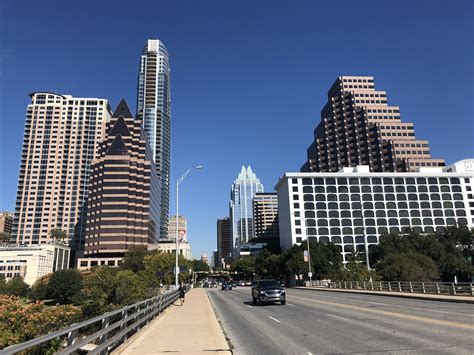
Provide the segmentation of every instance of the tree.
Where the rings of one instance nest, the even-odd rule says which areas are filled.
[[[111,310],[114,308],[114,302],[116,283],[117,280],[116,275],[119,270],[108,266],[97,266],[82,274],[83,284],[83,288],[81,294],[80,304],[85,317],[91,317],[96,316]]]
[[[130,270],[119,270],[116,275],[114,299],[115,303],[121,306],[129,305],[137,302],[146,298],[146,292],[145,287],[142,280],[135,274]]]
[[[64,270],[61,270],[54,272],[49,280],[48,285],[48,298],[52,299],[61,304],[67,304],[72,303],[77,300],[82,288],[82,279],[81,275],[77,270],[73,269],[68,269]]]
[[[283,273],[283,270],[281,264],[281,256],[279,255],[272,254],[269,250],[265,248],[260,253],[256,258],[255,263],[255,272],[263,278],[265,277],[274,278],[280,279]]]
[[[236,272],[241,273],[243,274],[245,279],[252,279],[255,272],[255,258],[250,256],[248,257],[244,257],[239,259],[233,263],[231,264],[230,271],[233,272],[238,271]]]
[[[55,228],[50,230],[50,235],[54,240],[65,241],[63,240],[69,239],[68,233],[58,228]]]
[[[31,288],[29,295],[29,297],[32,301],[43,300],[47,300],[48,298],[48,291],[49,293],[48,284],[48,280],[43,279],[43,278],[36,281]]]
[[[72,305],[52,306],[46,307],[42,302],[28,303],[24,303],[17,297],[0,295],[0,349],[4,348],[11,345],[29,340],[65,327],[80,319],[81,313],[80,308]],[[42,349],[35,349],[37,353],[52,353],[51,350],[57,350],[56,346],[52,348],[47,347]]]
[[[153,252],[144,257],[144,263],[145,269],[140,272],[140,276],[147,287],[155,288],[161,285],[159,284],[173,284],[175,279],[174,273],[175,261],[175,254]],[[184,281],[189,278],[189,274],[187,271],[190,267],[189,262],[181,255],[179,255],[179,260],[178,264],[180,268],[185,266],[186,271],[179,274],[180,281]]]
[[[124,257],[120,266],[120,269],[126,270],[130,270],[135,273],[145,269],[144,260],[145,256],[149,254],[146,246],[135,246],[128,250]]]
[[[23,279],[21,277],[17,276],[16,276],[5,283],[3,287],[3,293],[7,295],[10,295],[20,297],[26,297],[28,294],[29,289],[29,285],[25,283]]]
[[[193,260],[193,267],[192,267],[195,272],[202,271],[206,271],[204,272],[210,271],[210,269],[209,265],[205,262],[201,260]]]
[[[295,244],[294,246],[286,251],[282,256],[282,261],[285,273],[288,281],[293,275],[301,275],[308,272],[308,262],[304,261],[303,253],[304,248]]]
[[[357,252],[353,252],[349,257],[348,262],[342,267],[340,269],[335,278],[340,281],[369,281],[370,279],[374,280],[378,279],[376,272],[368,270],[366,264],[362,262],[362,258]]]
[[[340,252],[338,248],[332,243],[323,243],[310,240],[310,247],[312,270],[314,279],[318,279],[320,280],[324,279],[331,278],[336,275],[342,266],[342,257]]]
[[[403,281],[432,281],[439,278],[438,270],[436,264],[432,259],[425,255],[411,251],[407,253],[392,253],[383,258],[379,263],[376,270],[383,280],[390,281],[400,280]]]
[[[0,244],[9,243],[10,243],[11,239],[11,234],[7,232],[0,232]]]

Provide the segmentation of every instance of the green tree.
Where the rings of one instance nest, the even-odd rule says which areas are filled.
[[[115,278],[115,295],[114,299],[115,303],[121,306],[132,304],[140,301],[141,300],[145,299],[147,295],[143,281],[134,273],[130,270],[121,270],[116,273]]]
[[[252,279],[255,272],[256,271],[255,266],[255,258],[250,256],[248,257],[244,257],[237,260],[232,263],[230,269],[231,272],[235,272],[242,273],[243,274],[245,279]]]
[[[209,266],[206,262],[199,260],[193,260],[193,264],[192,267],[195,272],[202,271],[210,271],[210,267]]]
[[[0,232],[0,244],[6,243],[10,243],[11,239],[11,234],[7,232]]]
[[[126,270],[130,270],[135,273],[145,269],[144,260],[145,256],[149,254],[146,246],[135,246],[128,250],[124,257],[120,266],[120,269]]]
[[[69,239],[68,233],[58,228],[54,228],[50,230],[50,235],[54,240],[63,241],[67,239]]]
[[[175,260],[175,254],[167,253],[161,253],[153,252],[146,256],[145,255],[144,263],[145,269],[140,272],[140,276],[147,287],[153,288],[158,287],[161,283],[169,285],[174,283],[175,278],[174,274]],[[179,260],[178,264],[180,268],[183,267],[187,270],[190,266],[188,261],[181,255],[179,255]],[[189,273],[186,271],[179,274],[180,281],[184,281],[189,278]]]
[[[286,276],[288,281],[293,275],[301,275],[308,272],[308,262],[304,262],[304,248],[297,245],[295,245],[283,253],[282,258],[282,262]]]
[[[331,278],[336,275],[342,266],[342,257],[340,252],[338,248],[332,243],[323,243],[310,240],[310,247],[312,270],[313,274],[313,278],[321,280],[324,279]]]
[[[7,295],[10,295],[20,297],[27,297],[29,290],[29,285],[23,281],[22,277],[16,276],[5,283],[3,287],[3,293]]]
[[[52,299],[61,304],[67,304],[72,303],[77,300],[82,288],[82,279],[81,275],[77,270],[73,269],[68,269],[64,270],[60,270],[53,273],[50,278],[48,284],[48,298]]]
[[[48,284],[47,280],[41,279],[39,279],[39,280],[35,282],[31,288],[29,295],[29,297],[32,301],[43,300],[47,300],[49,291]]]
[[[425,255],[412,251],[407,253],[392,253],[383,258],[377,265],[377,271],[383,280],[390,281],[400,280],[405,281],[432,281],[439,278],[438,269],[435,263],[432,259]]]
[[[274,278],[280,279],[283,273],[282,267],[281,256],[279,255],[273,254],[265,247],[259,254],[256,258],[255,263],[255,273],[259,275],[263,278],[265,277]]]
[[[359,254],[354,251],[349,257],[348,261],[340,270],[335,277],[336,280],[343,281],[368,281],[371,279],[374,281],[378,279],[378,277],[375,271],[369,271],[366,265]]]
[[[117,281],[116,275],[119,270],[108,266],[97,266],[82,274],[83,282],[83,287],[79,304],[80,304],[85,317],[89,318],[114,309],[116,281]]]

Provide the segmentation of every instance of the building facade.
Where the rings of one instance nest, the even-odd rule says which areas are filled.
[[[180,243],[187,243],[188,239],[187,238],[187,221],[185,217],[180,215],[179,217],[178,215],[178,238]],[[168,235],[168,239],[175,241],[176,239],[176,215],[172,215],[169,220]]]
[[[261,238],[270,239],[279,238],[278,208],[278,198],[277,193],[256,193],[253,199],[254,234],[254,238]]]
[[[161,181],[161,219],[160,234],[162,238],[167,238],[167,232],[169,213],[170,166],[170,129],[171,131],[170,110],[171,103],[170,94],[170,69],[168,52],[162,41],[158,40],[148,40],[143,49],[141,55],[138,79],[137,96],[137,118],[142,121],[146,136],[151,147],[156,168],[157,173]]]
[[[264,188],[260,181],[249,165],[246,169],[243,165],[241,171],[237,178],[234,182],[231,189],[230,212],[231,229],[233,242],[233,246],[237,246],[248,241],[253,238],[254,232],[254,227],[252,201],[256,193],[260,193],[264,191]]]
[[[223,218],[217,220],[217,260],[216,262],[217,266],[221,266],[224,268],[232,262],[232,256],[233,246],[231,233],[231,229],[230,218]]]
[[[102,260],[120,260],[130,247],[157,243],[159,239],[160,213],[160,182],[156,173],[151,151],[139,120],[134,119],[125,100],[121,100],[107,127],[107,137],[100,145],[98,158],[94,160],[91,166],[91,174],[84,257],[79,259],[78,266],[85,267],[92,261],[102,263]],[[86,260],[92,258],[97,260]]]
[[[474,227],[474,158],[458,162],[446,168],[420,168],[418,172],[394,173],[371,173],[368,166],[360,166],[344,169],[336,173],[285,173],[275,187],[278,195],[280,234],[280,244],[283,251],[295,244],[299,244],[309,237],[322,242],[331,242],[337,244],[346,262],[348,257],[354,250],[363,254],[378,242],[381,234],[388,233],[402,233],[408,229],[423,233],[441,232],[448,226],[463,226]]]
[[[429,167],[444,166],[444,159],[431,159],[429,144],[427,140],[420,140],[415,137],[414,127],[413,123],[400,121],[400,107],[388,105],[386,92],[375,89],[374,78],[369,76],[342,76],[337,78],[328,92],[328,101],[321,112],[321,121],[314,131],[314,139],[307,151],[307,160],[301,169],[302,172],[336,172],[344,167],[362,165],[369,165],[370,171],[379,172],[397,172],[414,171],[419,167]]]
[[[151,250],[157,250],[161,253],[165,253],[176,254],[176,244],[175,240],[169,239],[162,239],[156,244],[150,245],[148,249]],[[187,242],[183,242],[185,243],[180,243],[179,248],[179,255],[182,255],[185,259],[189,260],[193,260],[192,253],[192,246]]]
[[[0,233],[6,233],[11,234],[12,232],[13,214],[9,212],[0,212]]]
[[[76,248],[83,249],[90,166],[92,160],[97,157],[98,142],[103,140],[107,123],[110,119],[110,108],[107,100],[94,98],[77,98],[67,95],[59,95],[51,93],[39,92],[31,94],[31,101],[27,109],[17,194],[14,219],[12,229],[12,237],[15,244],[43,244],[51,241],[50,231],[57,228],[67,232],[70,238],[74,238]]]
[[[58,270],[68,269],[70,260],[70,247],[64,244],[52,243],[37,245],[12,245],[0,247],[0,277],[4,277],[7,280],[17,277],[21,277],[25,282],[31,286],[40,278]]]

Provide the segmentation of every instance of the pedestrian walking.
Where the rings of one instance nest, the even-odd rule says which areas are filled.
[[[181,305],[183,305],[185,301],[185,297],[186,289],[185,285],[182,282],[179,288],[179,292],[180,296]]]

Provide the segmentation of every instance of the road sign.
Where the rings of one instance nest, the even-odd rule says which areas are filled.
[[[310,279],[313,275],[312,272],[308,272],[308,276]]]

